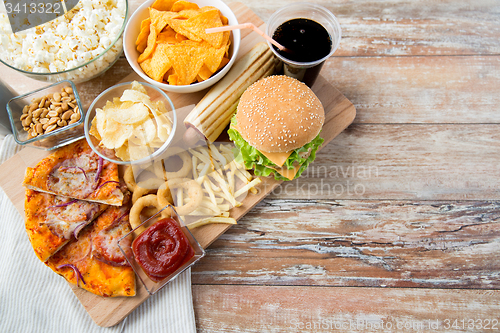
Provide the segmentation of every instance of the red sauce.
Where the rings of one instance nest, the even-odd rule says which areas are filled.
[[[137,262],[148,276],[155,282],[159,282],[171,274],[194,256],[194,250],[189,241],[182,231],[175,220],[167,218],[158,221],[147,229],[135,239],[132,245],[132,249]]]

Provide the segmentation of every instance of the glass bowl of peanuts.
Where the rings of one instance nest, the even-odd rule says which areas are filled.
[[[15,141],[21,145],[47,150],[52,150],[73,142],[84,137],[84,130],[83,126],[84,116],[80,99],[76,88],[73,81],[65,80],[37,90],[11,99],[7,104],[7,109]]]

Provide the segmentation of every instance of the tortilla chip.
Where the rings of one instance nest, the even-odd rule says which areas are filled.
[[[203,41],[202,40],[202,38],[201,38],[196,35],[185,29],[183,25],[187,20],[173,19],[169,21],[169,24],[172,28],[174,30],[178,33],[186,37],[191,40],[199,42]]]
[[[179,12],[183,10],[190,9],[199,9],[199,7],[197,4],[182,0],[180,0],[175,2],[170,10],[174,12]]]
[[[152,5],[151,7],[157,10],[162,11],[170,11],[173,5],[177,0],[156,0]]]
[[[188,85],[195,81],[198,73],[203,65],[206,53],[203,47],[198,43],[190,41],[185,41],[181,43],[169,46],[166,51],[177,76],[177,85]]]
[[[212,33],[206,34],[205,29],[209,28],[218,27],[222,27],[222,24],[218,10],[209,10],[187,20],[183,23],[182,27],[191,33],[206,41],[214,47],[217,48],[221,47],[222,43],[224,37],[222,32]]]
[[[149,18],[144,20],[143,20],[141,24],[141,30],[137,38],[136,43],[138,52],[143,53],[147,46],[147,41],[150,31],[150,25],[151,19]]]
[[[171,45],[166,43],[162,43],[157,45],[156,49],[151,59],[152,74],[151,78],[156,81],[161,82],[163,81],[163,77],[168,70],[173,66],[167,54],[167,50]]]
[[[205,63],[201,68],[198,74],[197,80],[200,82],[206,80],[211,77],[211,76],[213,73],[206,65]]]
[[[157,34],[156,29],[154,24],[150,24],[150,33],[148,37],[147,44],[147,46],[143,53],[138,57],[138,63],[140,63],[150,57],[154,50],[156,46],[156,42]]]
[[[176,32],[170,27],[166,27],[162,32],[158,34],[156,42],[157,42],[157,44],[163,43],[167,43],[174,44],[179,42],[176,38]]]
[[[170,20],[171,19],[177,16],[177,13],[164,11],[159,11],[155,9],[150,7],[149,9],[151,22],[155,27],[158,34],[159,33],[166,27]]]

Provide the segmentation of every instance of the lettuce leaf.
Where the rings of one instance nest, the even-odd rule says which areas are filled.
[[[235,144],[239,148],[239,152],[235,153],[237,162],[243,163],[247,169],[253,169],[256,176],[268,176],[272,173],[274,174],[274,178],[278,180],[291,180],[279,174],[276,170],[267,167],[270,166],[280,168],[247,142],[243,138],[238,131],[234,129],[236,122],[235,116],[231,120],[231,125],[228,131],[229,137]],[[294,178],[298,178],[307,167],[316,157],[316,152],[324,141],[319,134],[312,141],[294,151],[285,162],[283,166],[293,170],[293,164],[302,165]],[[299,153],[306,152],[311,148],[311,154],[306,158],[300,157]]]

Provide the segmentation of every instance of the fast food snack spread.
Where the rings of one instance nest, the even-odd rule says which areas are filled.
[[[189,241],[175,220],[171,218],[166,218],[158,221],[149,227],[134,240],[132,246],[135,259],[140,266],[152,281],[158,282],[167,277],[192,258],[195,253],[193,248]]]
[[[290,180],[298,177],[314,159],[317,150],[324,141],[319,135],[325,119],[323,106],[314,93],[304,84],[297,80],[287,76],[270,76],[255,83],[244,92],[239,102],[236,115],[232,119],[228,134],[241,151],[237,158],[243,161],[248,169],[253,168],[256,175],[267,176],[274,174],[275,179]]]
[[[123,198],[123,194],[119,187],[118,170],[117,165],[106,161],[93,152],[86,141],[83,139],[61,148],[56,151],[41,161],[33,168],[27,168],[23,184],[26,188],[55,195],[118,206],[122,204]]]
[[[165,0],[156,0],[149,9],[149,17],[143,21],[136,42],[137,49],[141,54],[137,60],[144,72],[155,81],[167,83],[171,85],[188,85],[194,82],[201,82],[210,78],[213,74],[226,65],[229,61],[230,31],[209,34],[205,33],[205,29],[227,25],[227,20],[216,7],[208,6],[200,8],[197,4],[182,0],[177,1]]]
[[[113,149],[117,157],[124,161],[132,161],[141,159],[150,155],[167,141],[172,131],[173,124],[163,101],[159,100],[153,102],[144,87],[139,83],[135,81],[131,85],[131,89],[126,89],[120,97],[116,97],[111,101],[107,101],[105,106],[101,109],[97,107],[89,132],[89,134],[99,140],[99,146],[109,149]]]
[[[195,129],[211,142],[214,142],[228,125],[232,116],[233,116],[240,97],[247,88],[253,83],[261,79],[274,73],[276,65],[276,59],[265,42],[256,44],[250,51],[237,61],[226,76],[209,90],[209,91],[189,114],[185,119],[185,124]]]
[[[108,297],[125,296],[135,296],[135,274],[116,244],[120,238],[131,230],[128,221],[128,207],[124,207],[109,207],[105,212],[101,214],[93,224],[83,230],[78,239],[71,242],[47,260],[46,264],[53,270],[64,277],[67,281],[76,285],[97,295]]]
[[[57,196],[27,189],[25,203],[25,225],[30,241],[37,256],[43,263],[72,239],[78,238],[78,234],[84,227],[90,223],[109,206],[106,205]]]

